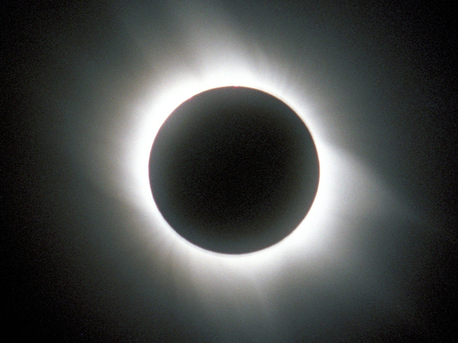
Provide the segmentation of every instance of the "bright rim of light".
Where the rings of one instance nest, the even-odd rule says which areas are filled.
[[[336,266],[343,265],[347,271],[358,269],[361,263],[351,248],[351,239],[363,219],[376,214],[391,200],[385,188],[363,163],[336,143],[340,138],[332,130],[334,113],[324,113],[319,111],[323,106],[307,94],[307,80],[296,76],[292,67],[278,62],[255,49],[247,49],[242,40],[221,24],[207,23],[207,31],[204,23],[199,23],[200,30],[189,28],[189,46],[196,47],[191,52],[192,66],[186,65],[185,60],[172,66],[170,61],[154,61],[167,66],[160,71],[154,70],[151,85],[144,85],[143,93],[121,119],[110,125],[106,133],[112,145],[99,153],[110,158],[106,163],[112,172],[95,172],[99,184],[103,184],[116,198],[132,208],[136,219],[136,226],[131,228],[145,250],[150,252],[152,265],[171,271],[175,287],[191,287],[208,309],[216,311],[221,301],[229,305],[232,300],[253,296],[257,297],[257,306],[269,306],[269,296],[278,280],[296,272],[305,273],[312,278],[318,275],[330,275]],[[148,171],[150,153],[155,136],[165,119],[185,100],[206,90],[228,86],[241,86],[257,89],[273,95],[287,104],[301,117],[311,133],[317,149],[320,166],[320,178],[317,194],[309,213],[299,226],[287,237],[271,247],[248,254],[230,255],[207,251],[190,243],[177,234],[162,217],[152,197]]]
[[[363,186],[362,193],[367,186],[363,183],[371,182],[364,173],[363,166],[357,166],[357,161],[351,161],[351,156],[345,156],[345,152],[333,149],[320,134],[324,130],[313,121],[314,113],[305,101],[300,101],[299,94],[280,88],[276,81],[254,73],[245,65],[239,62],[230,69],[223,69],[216,65],[205,73],[198,76],[188,75],[171,82],[158,94],[152,96],[152,104],[146,105],[141,111],[136,134],[131,137],[128,143],[131,148],[128,168],[131,182],[131,199],[139,199],[137,205],[150,215],[151,225],[151,240],[155,239],[154,235],[162,235],[178,245],[177,250],[187,254],[192,254],[199,259],[232,261],[231,262],[243,260],[243,264],[255,262],[271,264],[275,256],[285,251],[292,251],[299,245],[309,253],[320,248],[324,244],[323,240],[330,240],[329,234],[337,224],[338,216],[334,215],[337,208],[341,211],[350,206],[354,214],[371,205],[364,199],[358,199],[365,194],[353,193],[352,180]],[[260,90],[279,98],[292,108],[302,119],[310,130],[315,142],[319,158],[320,168],[320,179],[316,198],[307,216],[292,234],[273,246],[256,252],[242,255],[227,255],[206,251],[190,243],[177,234],[163,219],[153,199],[151,191],[148,170],[150,153],[156,134],[167,117],[182,103],[193,96],[207,90],[226,86],[241,86]],[[353,203],[339,204],[350,190],[353,194]]]

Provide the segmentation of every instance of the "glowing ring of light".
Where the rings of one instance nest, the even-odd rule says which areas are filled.
[[[278,284],[295,284],[296,289],[301,289],[305,282],[318,277],[326,281],[334,281],[336,270],[357,274],[367,266],[359,254],[364,253],[352,246],[352,240],[374,215],[391,213],[397,203],[389,191],[361,160],[353,155],[345,148],[348,136],[352,135],[351,127],[335,127],[343,121],[335,107],[323,105],[319,96],[307,94],[311,86],[304,75],[306,67],[297,67],[287,62],[279,63],[274,56],[268,56],[259,49],[245,46],[242,38],[236,36],[231,27],[226,27],[222,16],[202,15],[203,7],[198,10],[199,17],[209,19],[195,23],[196,8],[192,6],[181,12],[183,46],[189,47],[189,55],[172,60],[160,56],[154,59],[151,74],[151,85],[140,85],[141,93],[133,97],[135,102],[127,105],[120,117],[106,116],[102,136],[99,130],[94,134],[99,145],[91,149],[88,161],[97,161],[97,165],[86,162],[92,181],[126,207],[130,216],[127,220],[126,236],[135,240],[134,245],[146,260],[156,279],[164,277],[163,284],[180,289],[181,300],[187,297],[197,300],[217,317],[225,306],[238,309],[246,307],[249,313],[259,315],[271,313]],[[273,246],[249,254],[229,255],[207,251],[191,244],[176,233],[162,217],[152,197],[148,169],[150,153],[154,139],[162,124],[175,108],[192,96],[209,89],[229,86],[241,86],[261,90],[281,100],[303,119],[314,140],[320,164],[320,177],[316,197],[305,219],[289,236]],[[132,31],[135,42],[143,43],[136,30]],[[258,312],[246,306],[260,306]],[[272,324],[276,320],[268,317]]]
[[[344,260],[349,257],[347,243],[357,220],[385,204],[387,199],[379,194],[385,190],[362,162],[335,144],[336,140],[344,140],[345,131],[337,134],[331,129],[335,113],[322,113],[317,99],[307,96],[308,82],[291,72],[291,66],[277,63],[258,51],[247,50],[239,39],[226,31],[218,33],[218,43],[201,31],[200,22],[198,32],[190,28],[191,40],[196,47],[194,58],[200,62],[191,68],[179,63],[172,66],[168,61],[162,61],[166,66],[159,73],[153,69],[152,84],[143,86],[143,92],[126,112],[123,120],[118,119],[108,134],[115,144],[107,154],[115,158],[108,163],[115,164],[117,170],[107,182],[100,174],[98,182],[105,185],[121,201],[134,208],[141,221],[137,228],[142,242],[149,244],[156,257],[173,252],[175,264],[185,263],[195,272],[205,266],[204,276],[215,275],[211,268],[224,269],[238,276],[248,270],[266,275],[271,271],[284,266],[285,260],[292,261],[301,260],[315,270],[324,261]],[[238,255],[227,255],[206,251],[187,242],[172,229],[162,217],[154,202],[150,188],[148,170],[149,157],[154,139],[162,124],[175,108],[189,98],[206,90],[230,86],[240,86],[257,89],[272,95],[282,101],[301,117],[310,131],[316,146],[320,167],[320,179],[316,196],[312,206],[302,223],[287,237],[273,246],[253,253]],[[232,42],[228,45],[221,45],[220,42]],[[202,46],[209,48],[202,52]]]
[[[237,273],[254,268],[260,272],[280,266],[281,257],[288,259],[306,255],[311,264],[314,258],[320,258],[326,250],[326,260],[331,260],[344,253],[348,230],[342,230],[341,226],[347,216],[357,218],[363,214],[373,210],[382,199],[368,199],[368,194],[378,190],[376,181],[361,162],[343,150],[331,145],[328,140],[320,115],[312,110],[313,101],[308,101],[300,86],[291,82],[286,88],[284,80],[271,76],[283,74],[281,69],[268,73],[256,73],[256,68],[249,68],[246,64],[240,63],[244,67],[228,71],[223,68],[215,68],[197,76],[190,74],[165,82],[161,92],[154,91],[157,87],[152,87],[150,101],[140,104],[134,112],[137,116],[128,119],[135,127],[130,127],[129,136],[124,142],[124,149],[120,158],[124,176],[131,181],[128,185],[123,185],[115,192],[144,214],[148,222],[141,230],[144,241],[148,241],[157,249],[162,249],[154,244],[159,241],[161,246],[173,247],[175,258],[186,260],[198,268],[204,265],[210,270],[212,262],[221,267],[221,263]],[[207,251],[193,245],[185,240],[174,231],[162,217],[152,197],[149,181],[148,166],[151,148],[155,137],[162,124],[175,108],[194,95],[210,89],[228,86],[240,86],[257,89],[270,94],[284,102],[298,114],[306,124],[314,140],[320,164],[320,179],[314,203],[302,223],[287,237],[280,242],[266,249],[247,254],[237,255],[228,255]],[[359,185],[358,190],[354,188],[355,183]]]
[[[182,248],[212,256],[221,255],[218,257],[233,258],[225,255],[206,251],[191,244],[178,235],[168,225],[162,217],[152,197],[149,181],[148,165],[151,148],[156,135],[165,119],[183,102],[193,96],[209,89],[231,86],[242,86],[257,89],[270,94],[283,101],[294,110],[302,119],[310,130],[316,144],[321,167],[323,171],[314,203],[305,219],[290,236],[305,235],[310,236],[313,232],[312,226],[319,220],[320,214],[326,206],[323,199],[329,197],[323,194],[330,191],[329,180],[330,161],[330,156],[323,141],[317,134],[317,130],[304,104],[273,86],[275,83],[262,82],[251,73],[232,73],[218,73],[202,79],[189,78],[169,86],[167,91],[154,98],[154,103],[145,113],[146,120],[142,125],[142,134],[137,142],[134,170],[137,182],[137,189],[141,190],[141,197],[149,209],[154,215],[156,222],[164,228],[169,238],[181,241]],[[272,247],[244,256],[252,258],[257,256],[264,260],[265,255],[273,253],[289,243],[296,242],[298,237],[286,238]]]

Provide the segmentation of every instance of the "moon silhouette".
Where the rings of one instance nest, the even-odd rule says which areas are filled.
[[[176,232],[190,242],[205,249],[221,253],[238,254],[252,252],[271,246],[289,235],[305,217],[312,204],[318,187],[319,173],[318,157],[312,137],[305,124],[293,110],[280,100],[262,91],[241,87],[226,87],[208,90],[194,96],[178,106],[162,125],[154,141],[149,162],[150,182],[154,200],[163,217]]]

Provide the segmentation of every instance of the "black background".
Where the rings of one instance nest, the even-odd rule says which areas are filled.
[[[186,55],[175,22],[169,20],[171,4],[165,1],[120,3],[114,2],[16,1],[2,8],[2,100],[1,171],[2,261],[2,305],[4,316],[2,335],[15,337],[15,341],[221,341],[266,340],[267,334],[225,321],[217,325],[190,304],[182,303],[166,282],[161,283],[161,270],[150,270],[151,285],[147,292],[138,282],[144,262],[134,252],[137,244],[126,233],[132,208],[103,191],[88,175],[87,165],[97,170],[98,159],[82,162],[96,143],[90,140],[101,130],[104,116],[121,117],[119,108],[143,87],[147,68],[173,68],[175,60]],[[457,340],[457,276],[455,268],[458,263],[456,153],[458,131],[456,83],[456,5],[402,1],[384,2],[218,1],[200,3],[194,8],[217,8],[237,29],[240,35],[280,64],[292,66],[294,77],[305,77],[326,109],[337,113],[328,130],[348,133],[343,146],[370,165],[404,203],[415,209],[416,215],[424,219],[427,229],[419,229],[415,223],[390,217],[367,220],[369,229],[359,239],[373,272],[397,282],[416,306],[407,320],[381,318],[364,295],[322,285],[315,279],[317,303],[311,303],[313,316],[300,300],[302,291],[284,283],[276,300],[280,317],[276,340],[294,341],[453,342]],[[122,24],[123,14],[144,29],[136,42]],[[356,303],[362,310],[356,314],[349,310]]]

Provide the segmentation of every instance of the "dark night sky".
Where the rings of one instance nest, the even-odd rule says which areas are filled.
[[[96,1],[14,2],[2,10],[2,99],[1,172],[2,259],[3,307],[7,318],[1,335],[17,337],[16,341],[224,342],[228,341],[345,342],[458,342],[458,277],[454,270],[458,261],[456,150],[458,131],[457,112],[456,5],[424,4],[412,1],[356,2],[312,1],[232,1],[202,1],[187,5],[164,1]],[[230,259],[197,252],[164,230],[158,219],[152,219],[131,166],[136,163],[137,135],[145,118],[144,104],[159,98],[175,81],[225,69],[236,75],[242,63],[287,97],[310,103],[309,121],[312,135],[320,138],[316,145],[331,147],[324,173],[330,189],[322,195],[324,206],[311,237],[303,234],[255,258]]]

